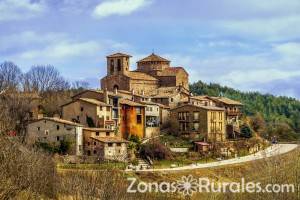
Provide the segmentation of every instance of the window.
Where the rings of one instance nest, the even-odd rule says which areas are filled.
[[[60,137],[58,135],[56,139],[58,140],[56,141],[60,141]]]
[[[219,120],[223,120],[223,113],[221,112],[219,112]]]
[[[193,115],[194,120],[199,120],[199,112],[194,112],[194,117]]]
[[[81,106],[81,112],[85,111],[84,110],[83,106],[82,108]]]
[[[96,132],[96,136],[99,136],[99,132]]]
[[[142,122],[142,116],[141,115],[137,115],[137,124],[141,124]]]
[[[91,155],[91,151],[89,149],[87,152],[88,157],[89,156]]]
[[[40,131],[40,127],[37,127],[37,130]]]
[[[169,100],[172,102],[175,100],[172,98]]]
[[[97,144],[97,142],[94,142],[94,146],[98,145]]]
[[[92,152],[95,154],[97,154],[97,151],[95,150]]]
[[[110,72],[113,73],[114,73],[114,60],[111,60],[110,65]]]
[[[49,135],[49,130],[45,130],[45,135]]]
[[[117,65],[118,71],[121,71],[121,59],[118,59],[117,61]]]
[[[194,123],[193,126],[193,130],[198,131],[199,129],[199,123],[197,122],[198,123]]]
[[[106,107],[106,111],[110,112],[108,111],[110,111],[110,107]]]
[[[117,143],[117,146],[121,146],[121,143]]]
[[[139,114],[141,114],[141,108],[139,107],[136,108],[136,113]]]
[[[222,122],[219,122],[219,130],[222,131],[223,130],[223,126]]]
[[[90,146],[90,142],[87,142],[87,145]]]
[[[106,136],[110,136],[110,132],[106,132]]]
[[[78,117],[77,115],[77,121],[81,120],[80,119],[79,115]]]
[[[103,110],[101,105],[100,107],[100,111],[102,111]]]
[[[59,130],[60,128],[59,124],[58,126],[57,124],[56,129]]]
[[[108,146],[111,147],[113,146],[113,143],[108,143]]]

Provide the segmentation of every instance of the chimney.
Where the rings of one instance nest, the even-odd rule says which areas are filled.
[[[105,88],[103,94],[104,92],[104,103],[108,104],[109,102],[108,93],[107,88]]]

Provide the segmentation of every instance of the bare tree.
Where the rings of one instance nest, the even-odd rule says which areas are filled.
[[[59,71],[52,66],[50,65],[45,66],[41,65],[42,66],[34,66],[24,75],[23,86],[25,91],[35,91],[41,94],[47,93],[48,92],[52,92],[63,91],[70,88],[70,86],[68,82],[60,75]]]
[[[72,89],[78,90],[82,90],[90,88],[89,87],[89,83],[85,81],[76,81],[72,83]]]
[[[15,89],[13,90],[17,89],[19,83],[21,79],[22,73],[18,66],[11,62],[5,62],[1,64],[0,65],[0,94],[2,91],[2,94],[4,90]]]

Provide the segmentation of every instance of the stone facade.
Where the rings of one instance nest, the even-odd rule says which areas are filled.
[[[88,156],[92,156],[96,158],[94,159],[101,160],[111,160],[126,161],[127,159],[127,145],[128,141],[125,140],[116,135],[115,134],[114,130],[110,130],[98,128],[85,128],[87,127],[83,128],[83,140],[84,154]]]
[[[79,123],[87,127],[94,127],[112,129],[116,126],[115,122],[112,119],[112,106],[103,102],[101,102],[95,99],[84,98],[80,98],[62,106],[62,118],[71,121]]]
[[[189,90],[189,83],[188,79],[189,75],[182,67],[171,67],[169,61],[157,55],[153,54],[137,62],[137,71],[130,71],[130,56],[126,54],[117,53],[107,57],[107,76],[101,79],[101,88],[111,91],[117,90],[133,91],[138,94],[143,94],[148,95],[158,88],[163,87],[177,87],[181,86],[187,90]]]
[[[71,143],[71,150],[67,153],[74,155],[82,155],[83,151],[82,130],[82,125],[69,121],[56,118],[44,118],[37,120],[30,123],[27,128],[27,136],[26,140],[27,144],[33,145],[37,142],[43,143],[47,143],[58,146],[60,143],[60,141],[66,140]]]
[[[207,106],[197,106],[189,104],[186,104],[171,110],[171,115],[172,121],[176,122],[179,128],[179,133],[183,135],[189,135],[193,134],[199,137],[204,139],[204,141],[213,142],[218,142],[226,140],[225,115],[225,110],[221,108],[217,107]]]

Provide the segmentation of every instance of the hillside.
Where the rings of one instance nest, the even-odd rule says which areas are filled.
[[[260,113],[266,121],[267,124],[288,124],[295,132],[300,133],[300,101],[293,98],[287,97],[277,97],[273,95],[267,94],[262,94],[258,92],[244,92],[231,88],[217,84],[213,83],[207,84],[201,81],[199,81],[190,85],[191,92],[195,95],[203,95],[220,96],[224,96],[236,100],[240,101],[245,105],[243,111],[245,115],[249,116],[253,116]]]

